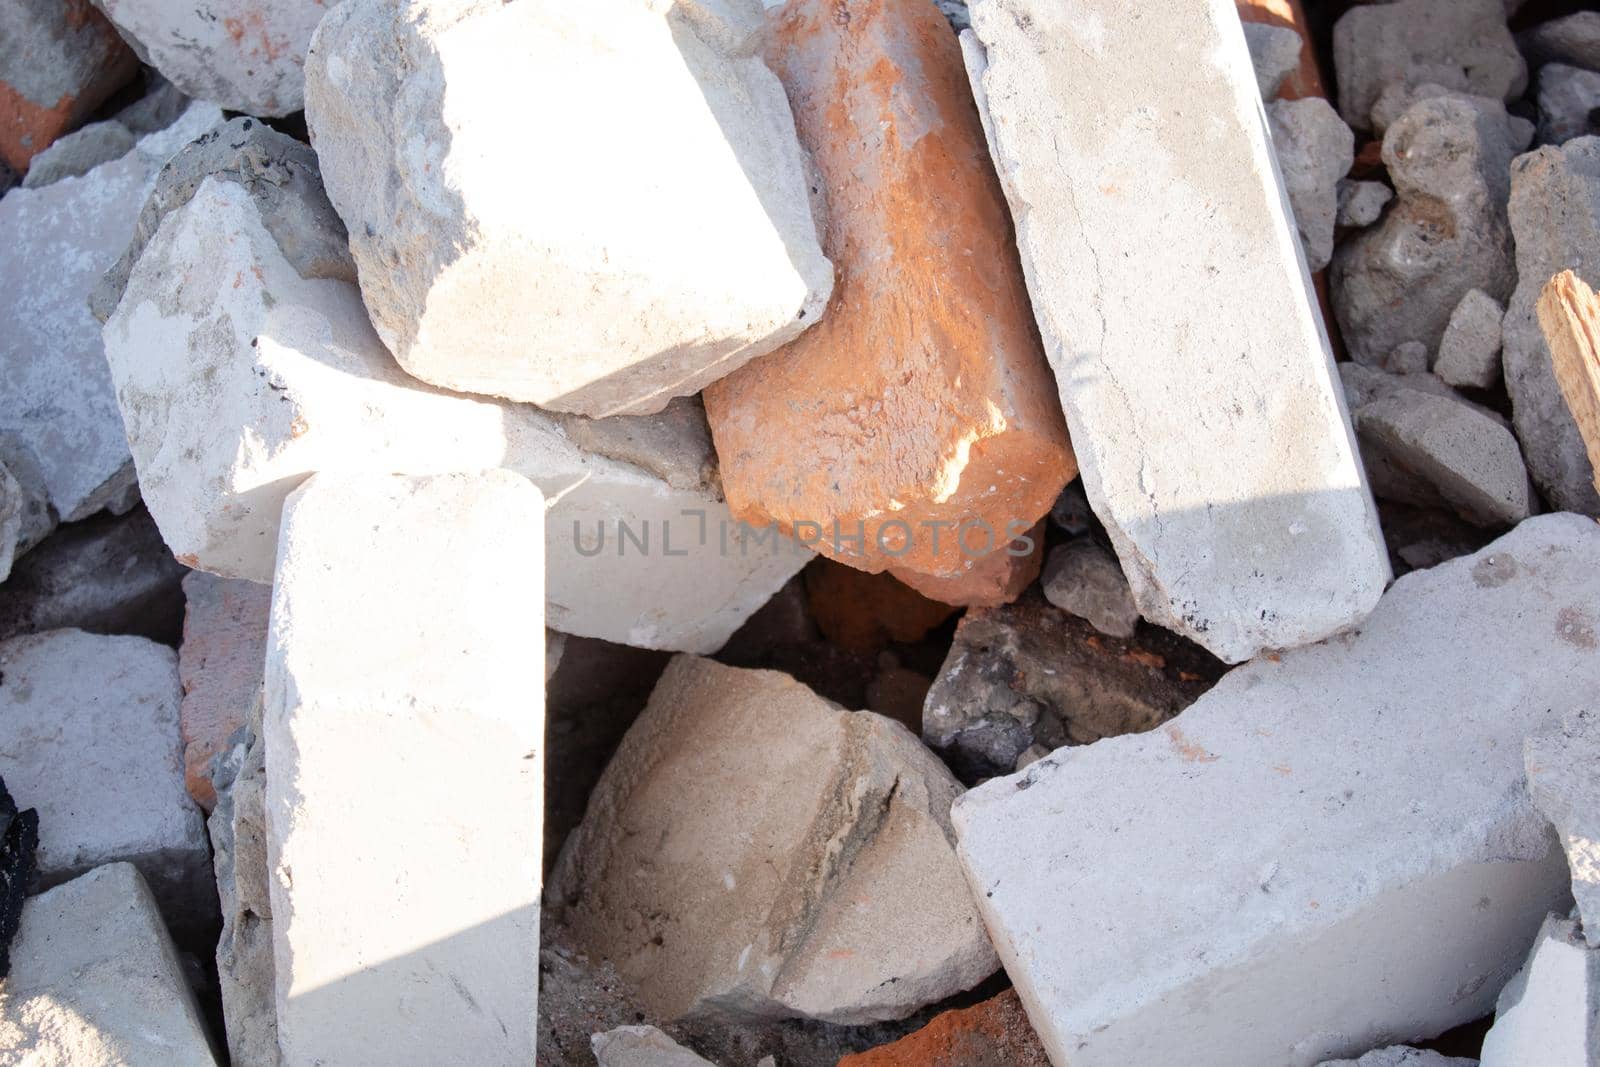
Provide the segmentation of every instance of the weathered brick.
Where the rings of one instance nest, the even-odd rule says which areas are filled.
[[[191,796],[209,813],[218,799],[212,781],[212,758],[226,747],[230,738],[244,723],[261,689],[271,595],[271,586],[194,571],[184,577],[185,613],[178,663],[183,692],[180,714],[180,729],[184,750],[185,784]]]

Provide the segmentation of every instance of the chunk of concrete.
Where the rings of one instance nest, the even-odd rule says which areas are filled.
[[[847,712],[778,672],[740,670],[688,655],[675,658],[597,785],[584,821],[564,847],[549,893],[565,928],[592,958],[611,960],[649,1010],[663,1018],[710,1017],[736,1021],[791,1016],[851,1024],[898,1018],[978,983],[997,965],[954,860],[947,811],[962,789],[942,764],[899,724],[869,712]]]
[[[1600,712],[1585,708],[1574,711],[1559,724],[1529,738],[1525,746],[1525,764],[1529,788],[1535,806],[1554,824],[1566,851],[1573,893],[1589,947],[1600,948],[1600,784],[1594,771],[1600,766]],[[1573,634],[1582,637],[1586,623],[1575,617],[1571,620]]]
[[[1246,21],[1242,24],[1261,98],[1265,101],[1274,101],[1285,79],[1299,67],[1302,44],[1300,36],[1293,27]]]
[[[1354,135],[1326,100],[1313,97],[1290,101],[1273,101],[1265,107],[1276,158],[1309,267],[1314,273],[1326,267],[1332,256],[1339,181],[1347,174],[1354,160]]]
[[[1443,97],[1469,100],[1487,114],[1505,117],[1506,134],[1515,151],[1523,151],[1532,145],[1537,125],[1532,121],[1507,111],[1505,103],[1498,98],[1464,92],[1431,82],[1415,85],[1393,83],[1385,89],[1372,109],[1373,134],[1379,138],[1413,106],[1423,100]]]
[[[1559,845],[1522,786],[1521,739],[1554,720],[1600,680],[1593,630],[1600,593],[1600,526],[1578,515],[1532,518],[1476,554],[1398,579],[1356,635],[1252,662],[1233,671],[1164,729],[1063,751],[965,794],[953,808],[960,855],[991,935],[1053,1061],[1085,1067],[1136,1062],[1302,1067],[1395,1041],[1425,1038],[1484,1015],[1548,911],[1568,899],[1567,874]]]
[[[1140,618],[1131,590],[1113,553],[1091,538],[1082,538],[1051,549],[1041,580],[1043,594],[1050,603],[1061,609],[1086,620],[1097,630],[1106,635],[1125,638],[1133,636]]]
[[[1082,466],[1089,499],[1107,529],[1144,617],[1192,638],[1229,662],[1320,639],[1360,620],[1375,602],[1390,574],[1319,316],[1276,174],[1238,18],[1226,0],[1181,0],[1150,19],[1136,6],[1098,0],[1067,10],[1040,0],[980,0],[971,7],[976,36],[964,38],[977,97],[986,110],[1000,176],[1011,207],[1036,314]]]
[[[1434,373],[1447,384],[1460,387],[1491,388],[1500,378],[1501,364],[1503,305],[1481,289],[1468,290],[1452,313],[1441,340],[1433,369]]]
[[[1510,164],[1515,152],[1503,107],[1496,102],[1453,94],[1423,98],[1409,107],[1384,135],[1382,154],[1398,196],[1380,224],[1363,231],[1339,247],[1332,264],[1332,300],[1346,346],[1355,362],[1381,366],[1400,344],[1417,341],[1430,352],[1437,351],[1454,309],[1473,288],[1501,301],[1515,286],[1511,229],[1506,216]]]
[[[286,507],[275,583],[265,685],[266,805],[279,1046],[286,1064],[362,1063],[406,1034],[403,1058],[420,1063],[474,1062],[527,1063],[533,1061],[537,1011],[543,736],[543,557],[533,532],[543,520],[544,501],[534,485],[508,471],[424,477],[318,474],[295,492]]]
[[[126,499],[135,479],[97,324],[86,302],[97,280],[126,245],[156,172],[173,152],[220,120],[220,112],[208,105],[194,105],[171,127],[141,139],[133,151],[80,177],[64,179],[40,189],[15,189],[0,200],[0,248],[0,320],[8,324],[0,334],[0,434],[37,469],[49,494],[49,503],[61,521],[75,521]]]
[[[1393,191],[1382,182],[1361,180],[1341,179],[1337,187],[1336,224],[1340,227],[1362,228],[1375,223],[1381,216],[1384,208],[1394,197]]]
[[[1538,140],[1540,144],[1560,145],[1573,138],[1600,133],[1600,73],[1552,62],[1541,69],[1538,80]]]
[[[1478,1067],[1478,1060],[1455,1057],[1448,1057],[1436,1052],[1404,1046],[1390,1046],[1361,1055],[1360,1059],[1343,1059],[1326,1061],[1318,1067]]]
[[[1410,86],[1430,82],[1452,89],[1511,102],[1527,88],[1527,67],[1510,33],[1501,0],[1401,0],[1397,2],[1351,7],[1333,27],[1333,49],[1341,116],[1356,130],[1370,129],[1370,112],[1380,93],[1390,85]]]
[[[1576,922],[1553,914],[1547,917],[1522,970],[1507,984],[1496,1003],[1496,1020],[1484,1038],[1480,1061],[1483,1067],[1590,1067],[1600,1061],[1600,950],[1586,946]]]
[[[1600,70],[1600,11],[1577,11],[1570,15],[1542,23],[1517,35],[1516,43],[1531,66],[1538,67],[1551,62],[1563,63],[1591,70]]]
[[[12,0],[0,8],[0,162],[19,173],[29,170],[30,161],[65,133],[77,127],[137,72],[138,61],[103,16],[85,3],[64,3],[60,0]]]
[[[336,7],[341,0],[210,0],[202,10],[161,0],[93,0],[144,62],[154,67],[189,96],[251,115],[273,117],[288,115],[304,108],[305,60],[313,31],[329,9]]]
[[[592,1036],[591,1048],[599,1067],[716,1067],[708,1061],[684,1048],[654,1026],[622,1026],[603,1033],[597,1033]]]
[[[574,7],[549,0],[508,5],[495,0],[345,0],[319,26],[307,63],[307,117],[332,200],[348,226],[366,305],[380,337],[410,374],[434,384],[593,416],[651,413],[791,340],[822,317],[832,286],[832,268],[818,245],[805,164],[782,88],[754,51],[761,10],[756,0],[673,3],[597,0]],[[548,166],[527,150],[538,145],[584,145],[570,165]],[[523,101],[558,99],[569,105],[523,110]]]
[[[81,176],[103,163],[117,159],[134,149],[137,139],[125,126],[113,119],[90,124],[60,138],[46,150],[34,158],[21,184],[23,188],[34,189],[51,184],[65,177]]]
[[[230,747],[230,739],[246,722],[250,709],[259,698],[262,684],[271,598],[270,586],[193,571],[182,580],[185,603],[182,641],[177,652],[183,695],[180,712],[186,787],[200,808],[210,813],[218,801],[212,779],[212,759]]]
[[[835,18],[833,0],[792,0],[771,12],[767,58],[793,100],[801,143],[815,158],[828,204],[826,248],[839,273],[835,297],[822,323],[773,356],[751,364],[707,389],[706,401],[730,505],[739,518],[789,529],[820,525],[819,552],[862,569],[890,572],[933,599],[957,605],[1008,601],[1038,572],[1028,552],[1013,556],[1001,547],[1039,520],[1077,469],[1043,354],[1031,322],[1024,279],[957,45],[925,0],[896,0],[852,6],[849,19]]]
[[[402,373],[368,324],[336,214],[322,193],[311,149],[249,119],[235,119],[218,136],[193,144],[167,168],[140,219],[134,241],[95,295],[97,312],[105,316],[106,351],[143,492],[171,550],[188,564],[228,577],[270,581],[284,499],[317,470],[428,473],[509,467],[535,480],[552,503],[544,540],[550,566],[548,622],[563,631],[652,647],[712,652],[812,555],[771,534],[765,544],[742,538],[708,473],[715,464],[704,426],[666,412],[646,434],[589,426],[585,440],[622,458],[581,449],[557,420],[529,406],[479,400],[426,387]]]
[[[1512,166],[1509,217],[1516,244],[1517,285],[1509,300],[1503,326],[1503,363],[1506,386],[1512,402],[1514,423],[1532,477],[1552,507],[1600,516],[1600,500],[1593,483],[1593,473],[1581,435],[1555,378],[1550,350],[1536,317],[1536,304],[1545,285],[1556,274],[1571,268],[1590,286],[1600,284],[1600,137],[1581,137],[1559,147],[1547,146],[1517,158]]]
[[[39,873],[44,887],[56,885],[103,864],[124,861],[137,865],[150,883],[170,925],[190,929],[202,927],[216,904],[202,816],[183,788],[178,729],[179,680],[173,651],[140,637],[91,635],[77,630],[57,630],[0,642],[0,774],[20,804],[40,811]]]
[[[13,968],[0,990],[0,1047],[7,1061],[37,1067],[82,1067],[93,1063],[123,1067],[216,1067],[205,1024],[149,888],[134,866],[119,863],[104,865],[26,901],[20,931],[12,947]]]

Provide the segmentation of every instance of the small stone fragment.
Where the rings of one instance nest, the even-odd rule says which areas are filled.
[[[545,502],[530,481],[506,471],[424,477],[319,473],[294,492],[286,506],[274,591],[265,685],[266,798],[278,1037],[285,1064],[361,1064],[405,1035],[403,1059],[418,1064],[461,1062],[528,1064],[534,1060],[537,1006],[544,701],[543,559],[537,536]]]
[[[900,1017],[975,984],[996,969],[995,959],[954,862],[946,813],[961,787],[939,761],[901,726],[871,712],[847,712],[777,672],[740,670],[690,656],[675,657],[593,793],[587,817],[564,847],[549,893],[565,928],[592,958],[610,960],[636,988],[647,1009],[668,1020],[687,1016],[740,1020],[792,1016],[853,1024]]]
[[[1429,349],[1425,344],[1415,341],[1407,341],[1397,345],[1380,365],[1383,369],[1392,373],[1406,375],[1422,374],[1427,372],[1430,359]]]
[[[1573,271],[1567,270],[1553,277],[1545,287],[1536,309],[1543,336],[1551,353],[1554,374],[1587,452],[1595,478],[1596,488],[1600,490],[1600,299]]]
[[[1292,30],[1300,38],[1297,61],[1275,92],[1278,97],[1289,100],[1311,97],[1325,98],[1326,94],[1316,52],[1301,0],[1234,0],[1238,16],[1242,23],[1250,51],[1255,57],[1256,47],[1250,40],[1255,26],[1264,25]]]
[[[593,1034],[591,1041],[591,1049],[599,1067],[716,1067],[708,1061],[684,1048],[654,1026],[623,1026],[606,1032]]]
[[[1370,111],[1384,88],[1397,83],[1406,86],[1431,82],[1455,90],[1511,102],[1527,88],[1527,67],[1509,32],[1501,0],[1400,0],[1396,2],[1353,7],[1340,18],[1333,29],[1333,51],[1341,115],[1354,130],[1370,129]]]
[[[1339,227],[1363,228],[1374,223],[1381,217],[1384,208],[1394,197],[1393,191],[1383,182],[1342,179],[1338,182],[1336,222]]]
[[[0,779],[0,983],[8,975],[10,968],[10,947],[18,930],[25,899],[37,876],[38,814],[35,808],[20,809]]]
[[[203,818],[183,788],[178,729],[179,681],[173,651],[139,637],[93,635],[74,630],[58,630],[0,642],[0,774],[19,803],[40,811],[39,873],[44,887],[54,886],[107,862],[132,862],[145,874],[171,926],[203,928],[206,914],[216,908]]]
[[[1600,11],[1582,11],[1543,23],[1519,34],[1516,43],[1531,66],[1538,67],[1551,62],[1562,63],[1591,70],[1600,70]]]
[[[1083,538],[1051,549],[1042,577],[1042,588],[1045,598],[1056,607],[1086,620],[1097,630],[1110,636],[1128,638],[1135,633],[1140,617],[1129,586],[1114,555],[1093,539]]]
[[[1589,285],[1600,284],[1600,137],[1582,137],[1558,147],[1546,146],[1517,158],[1512,167],[1509,217],[1515,237],[1517,280],[1503,323],[1503,362],[1506,386],[1512,402],[1514,423],[1531,474],[1551,507],[1600,516],[1600,495],[1593,484],[1597,469],[1590,464],[1580,432],[1553,371],[1551,350],[1537,320],[1536,307],[1545,286],[1556,274],[1569,269]]]
[[[65,133],[77,127],[137,72],[138,61],[108,22],[84,0],[9,0],[0,7],[0,162],[19,173],[28,171],[31,160]]]
[[[1552,62],[1541,69],[1538,79],[1538,142],[1542,145],[1559,145],[1576,137],[1600,134],[1600,73]]]
[[[1557,842],[1523,788],[1522,741],[1600,683],[1592,618],[1600,598],[1600,526],[1578,515],[1546,515],[1528,520],[1481,552],[1398,580],[1354,636],[1254,660],[1234,670],[1161,730],[1064,750],[967,793],[953,807],[960,856],[996,946],[1053,1062],[1084,1067],[1166,1062],[1208,1067],[1266,1064],[1302,1067],[1390,1042],[1419,1040],[1484,1015],[1548,911],[1569,898],[1566,863]]]
[[[27,1067],[84,1067],[103,1064],[124,1067],[217,1067],[203,1020],[170,937],[148,888],[135,866],[113,862],[26,901],[9,976],[0,987],[0,1050],[20,1052]]]
[[[1554,824],[1566,851],[1574,898],[1589,947],[1600,948],[1600,783],[1595,773],[1600,764],[1600,712],[1582,708],[1569,714],[1561,723],[1527,739],[1524,756],[1530,793],[1537,808]],[[1574,617],[1569,623],[1569,635],[1581,638],[1587,623]]]
[[[1443,382],[1456,387],[1492,388],[1499,379],[1501,370],[1502,328],[1504,309],[1499,302],[1479,288],[1468,291],[1452,313],[1440,343],[1433,371]]]
[[[1266,23],[1244,21],[1243,27],[1261,97],[1268,102],[1275,100],[1285,79],[1300,66],[1302,42],[1300,34],[1291,27]]]
[[[136,140],[132,132],[115,119],[90,124],[60,138],[49,148],[34,158],[21,184],[24,189],[35,189],[51,184],[65,177],[81,176],[103,163],[120,158],[135,147]]]
[[[969,1008],[947,1011],[935,1017],[927,1026],[896,1042],[843,1058],[837,1067],[1051,1067],[1014,990],[1009,990]]]
[[[217,794],[211,780],[212,759],[227,748],[233,735],[244,726],[252,705],[259,699],[262,684],[271,596],[270,586],[193,571],[184,578],[185,614],[178,661],[183,693],[180,715],[186,785],[192,797],[208,813],[216,806]]]
[[[1318,1067],[1478,1067],[1479,1061],[1465,1058],[1447,1057],[1435,1052],[1403,1046],[1391,1046],[1367,1053],[1358,1059],[1327,1060]]]
[[[1316,272],[1326,267],[1332,256],[1339,181],[1348,173],[1354,160],[1354,136],[1326,100],[1314,97],[1290,101],[1273,101],[1265,107],[1274,148],[1310,271]]]
[[[798,336],[822,317],[834,280],[811,213],[806,165],[782,88],[755,52],[762,11],[756,0],[697,0],[673,4],[615,0],[505,4],[497,0],[345,0],[318,27],[307,62],[307,117],[331,199],[348,226],[366,307],[378,334],[408,373],[436,385],[593,416],[652,413]],[[554,167],[525,152],[532,145],[583,145],[582,157]],[[567,100],[567,105],[524,111],[522,101]]]
[[[1545,920],[1523,967],[1498,996],[1495,1022],[1484,1038],[1480,1061],[1482,1067],[1591,1067],[1600,1061],[1600,949],[1586,946],[1576,922],[1551,913]]]
[[[1436,352],[1452,313],[1469,290],[1478,289],[1499,300],[1509,295],[1515,283],[1511,230],[1507,220],[1508,172],[1514,150],[1503,107],[1496,102],[1453,94],[1423,98],[1414,104],[1386,131],[1382,155],[1397,192],[1397,201],[1379,223],[1340,245],[1334,257],[1331,276],[1333,304],[1345,343],[1356,362],[1380,366],[1401,343],[1416,342]],[[1409,6],[1409,0],[1391,6]]]

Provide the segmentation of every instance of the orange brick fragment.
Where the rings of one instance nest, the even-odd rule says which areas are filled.
[[[262,687],[271,593],[270,586],[193,571],[183,581],[186,604],[182,641],[179,650],[179,670],[183,693],[180,709],[180,731],[184,752],[186,786],[192,797],[208,813],[218,801],[211,777],[211,759],[225,748],[231,735],[243,725]]]
[[[1049,1061],[1025,1014],[1015,990],[1010,990],[973,1007],[941,1013],[923,1028],[895,1042],[841,1059],[837,1067],[1050,1067]]]
[[[76,128],[138,71],[138,60],[103,15],[86,0],[6,0],[0,7],[0,159],[20,174],[26,171],[32,158],[64,134]]]

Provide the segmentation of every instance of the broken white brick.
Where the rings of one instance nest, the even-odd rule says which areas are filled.
[[[1503,989],[1496,1004],[1496,1021],[1485,1036],[1480,1056],[1481,1067],[1591,1067],[1600,1061],[1600,950],[1586,946],[1577,922],[1553,914],[1548,916],[1521,971]]]
[[[1566,867],[1555,837],[1522,788],[1521,740],[1600,685],[1595,606],[1600,600],[1600,525],[1565,513],[1530,519],[1479,553],[1400,578],[1355,635],[1252,662],[1233,671],[1163,729],[1058,751],[1018,774],[990,781],[957,800],[953,814],[961,856],[990,933],[1052,1060],[1080,1067],[1173,1062],[1202,1067],[1256,1063],[1300,1067],[1383,1044],[1431,1036],[1485,1014],[1548,911],[1568,899]]]
[[[651,1026],[621,1026],[609,1031],[592,1035],[591,1048],[599,1067],[716,1067],[710,1062],[679,1045],[659,1029]]]
[[[1587,941],[1591,948],[1600,948],[1600,775],[1600,712],[1586,708],[1572,712],[1563,722],[1529,738],[1525,746],[1525,763],[1530,793],[1537,808],[1553,823],[1562,840],[1570,869],[1572,888]],[[1564,621],[1567,633],[1581,639],[1586,632],[1594,640],[1592,625],[1587,619],[1573,616]]]
[[[1321,639],[1360,620],[1376,601],[1389,575],[1387,559],[1333,369],[1333,362],[1275,168],[1250,61],[1234,6],[1229,0],[1184,0],[1164,6],[1159,20],[1137,5],[1095,0],[1066,7],[1043,0],[975,0],[965,53],[1012,213],[1040,329],[1057,378],[1088,496],[1110,535],[1144,617],[1185,634],[1229,662]]]
[[[543,519],[543,499],[533,484],[510,472],[476,475],[404,476],[318,474],[293,494],[285,510],[268,645],[264,719],[268,852],[279,1045],[288,1066],[370,1062],[377,1049],[415,1063],[489,1062],[532,1063],[537,1015],[543,740],[543,558],[535,532]]]

